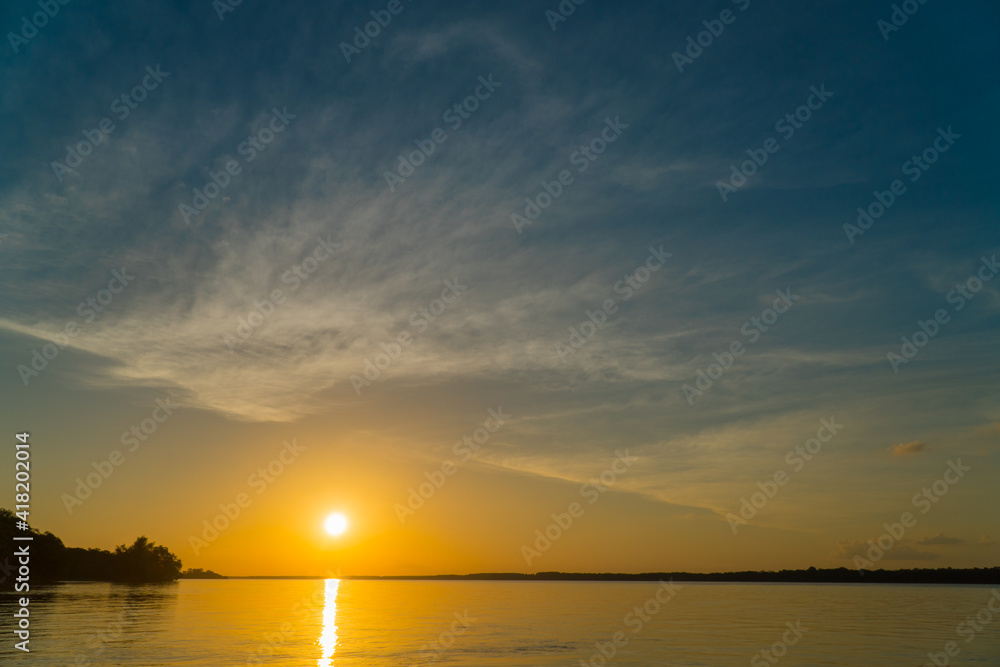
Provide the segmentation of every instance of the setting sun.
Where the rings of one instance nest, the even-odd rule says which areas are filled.
[[[335,536],[341,535],[348,529],[348,520],[343,514],[335,513],[328,516],[325,522],[325,528],[328,534]]]

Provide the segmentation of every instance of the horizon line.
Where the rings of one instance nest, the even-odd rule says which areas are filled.
[[[964,568],[943,567],[939,568],[911,568],[859,570],[844,567],[771,570],[749,570],[705,572],[670,571],[632,573],[618,572],[576,572],[544,571],[532,573],[514,572],[484,572],[464,574],[348,575],[333,577],[317,575],[224,575],[213,573],[223,578],[232,579],[374,580],[579,580],[609,581],[628,580],[644,581],[660,579],[664,577],[685,577],[689,581],[713,581],[708,577],[752,577],[749,584],[764,578],[802,576],[813,578],[835,575],[856,574],[859,582],[864,582],[866,577],[906,574],[930,576],[936,579],[942,576],[984,575],[993,574],[996,582],[1000,582],[1000,565],[984,567]],[[203,578],[182,576],[181,578]],[[803,583],[815,583],[807,580]]]

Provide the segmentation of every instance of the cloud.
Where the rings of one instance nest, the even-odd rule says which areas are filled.
[[[919,440],[907,443],[899,443],[887,449],[891,451],[893,456],[904,456],[916,454],[925,451],[927,445]]]
[[[838,540],[837,546],[832,555],[836,558],[843,559],[850,559],[858,556],[865,557],[865,553],[869,545],[861,540]]]
[[[398,35],[391,49],[392,56],[404,58],[417,63],[443,57],[472,48],[485,48],[499,60],[512,64],[523,72],[531,72],[541,70],[542,64],[526,54],[525,45],[513,39],[488,21],[477,21],[467,20],[453,23],[443,28],[419,29],[405,32]]]
[[[919,550],[909,545],[900,545],[887,552],[883,558],[886,560],[931,560],[939,558],[939,554]]]
[[[881,559],[893,561],[900,560],[931,560],[939,558],[938,554],[922,551],[907,543],[900,543],[885,552]],[[867,553],[870,547],[868,542],[856,539],[851,541],[843,540],[838,541],[833,557],[840,559],[852,559],[856,557],[868,558]]]
[[[947,536],[943,533],[938,533],[937,535],[925,537],[917,541],[916,544],[925,545],[955,545],[962,544],[966,541],[961,538]]]
[[[978,544],[984,546],[992,546],[996,544],[992,539],[989,534],[981,534]]]

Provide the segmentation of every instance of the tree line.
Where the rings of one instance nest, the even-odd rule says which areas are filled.
[[[715,573],[667,572],[639,573],[583,573],[541,572],[532,574],[516,573],[486,573],[463,575],[343,577],[347,579],[385,579],[408,580],[422,579],[455,580],[617,581],[648,581],[671,580],[678,582],[785,583],[953,584],[974,584],[993,585],[1000,584],[1000,567],[955,569],[951,568],[883,570],[859,570],[844,568],[821,569],[811,568],[799,570],[719,572]]]
[[[130,545],[118,545],[113,552],[95,548],[88,549],[65,546],[61,539],[49,532],[41,532],[29,527],[27,531],[16,528],[17,518],[13,512],[5,508],[0,508],[0,566],[3,572],[2,581],[6,587],[12,587],[16,568],[13,555],[15,535],[33,537],[30,548],[31,581],[43,582],[70,580],[108,581],[127,583],[153,583],[174,581],[180,577],[182,564],[180,559],[163,546],[154,544],[146,536],[140,536]]]

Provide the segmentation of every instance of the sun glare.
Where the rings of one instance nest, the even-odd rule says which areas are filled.
[[[343,514],[335,513],[328,516],[325,522],[325,528],[328,534],[335,536],[342,535],[348,529],[348,520]]]

